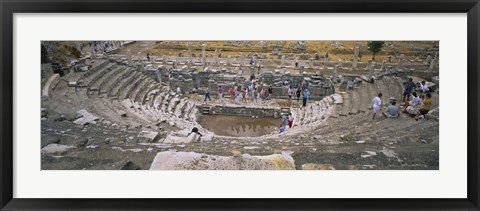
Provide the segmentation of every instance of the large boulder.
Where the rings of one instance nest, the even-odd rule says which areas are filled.
[[[149,170],[295,170],[295,166],[293,158],[289,153],[275,154],[264,156],[254,156],[247,154],[236,156],[224,156],[210,155],[193,152],[183,152],[166,151],[162,152],[159,152],[154,159]]]
[[[143,143],[147,143],[156,141],[158,139],[159,133],[154,131],[153,131],[143,130],[145,131],[141,131],[138,136],[139,140],[139,142]]]
[[[79,111],[77,111],[78,116],[82,116],[81,117],[75,120],[74,123],[82,125],[91,124],[96,124],[96,120],[99,118],[91,114],[84,109],[83,109]]]
[[[63,154],[72,149],[77,147],[65,145],[59,144],[49,144],[41,149],[41,153],[44,154]]]
[[[302,164],[302,170],[336,170],[334,166],[330,164],[318,164],[312,163]]]

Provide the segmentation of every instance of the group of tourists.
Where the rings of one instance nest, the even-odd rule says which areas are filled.
[[[408,81],[403,83],[404,89],[402,94],[403,98],[402,97],[403,105],[398,107],[394,98],[390,98],[390,105],[381,114],[386,118],[399,117],[401,112],[409,114],[413,116],[415,120],[424,120],[431,108],[432,98],[430,90],[425,81],[414,83],[411,77]],[[373,105],[372,107],[373,109],[372,120],[375,119],[376,114],[380,113],[382,101],[382,93],[379,93],[372,101]]]

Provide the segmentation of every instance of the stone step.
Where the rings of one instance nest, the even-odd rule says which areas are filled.
[[[165,92],[159,92],[155,97],[153,101],[153,105],[152,105],[153,107],[158,109],[161,105],[161,103],[165,95]]]
[[[363,99],[362,98],[360,95],[360,91],[361,92],[359,87],[357,87],[351,91],[351,97],[350,102],[351,100],[350,106],[351,104],[351,110],[350,108],[349,114],[354,115],[359,113],[361,108],[360,106]]]
[[[134,116],[139,119],[147,123],[147,124],[151,124],[152,123],[148,118],[137,111],[139,107],[138,104],[135,103],[130,100],[132,99],[124,99],[122,102],[123,105],[126,111],[127,111]]]
[[[112,76],[108,78],[108,80],[101,84],[100,83],[99,89],[99,93],[100,95],[104,94],[108,94],[114,84],[118,83],[118,82],[128,71],[126,66],[120,66],[118,70]]]
[[[127,75],[129,75],[118,82],[118,83],[114,85],[109,94],[109,97],[111,97],[115,99],[119,99],[119,95],[121,91],[125,89],[126,85],[127,85],[137,78],[141,73],[137,71],[135,71],[130,75],[126,74]]]
[[[362,86],[357,86],[357,91],[359,95],[360,101],[358,104],[358,109],[360,113],[364,113],[364,112],[368,111],[368,103],[370,100],[370,99],[367,92],[367,88],[368,84],[362,84]]]
[[[139,91],[135,96],[135,101],[142,103],[140,104],[145,104],[145,100],[147,97],[148,92],[152,91],[153,88],[157,85],[156,82],[150,79],[149,78],[146,86],[145,86],[141,89]]]
[[[154,106],[154,99],[155,99],[158,94],[159,96],[160,90],[159,86],[155,86],[151,89],[153,90],[148,91],[146,95],[145,94],[144,104],[148,105],[153,108]]]
[[[113,64],[111,63],[107,60],[102,60],[101,63],[96,66],[95,66],[88,71],[84,74],[84,78],[85,77],[91,76],[90,75],[95,73],[99,70],[103,68],[109,64]],[[99,61],[98,59],[97,61]]]
[[[137,94],[146,86],[148,86],[149,82],[148,80],[149,78],[145,76],[143,76],[141,80],[137,83],[134,83],[133,87],[132,88],[128,93],[126,97],[126,98],[131,99],[134,101],[135,101]]]
[[[186,120],[190,120],[189,117],[190,113],[195,111],[192,111],[195,109],[193,109],[195,106],[195,104],[187,101],[187,104],[181,117],[181,118]]]
[[[144,75],[140,73],[122,88],[118,96],[119,100],[127,99],[131,99],[128,97],[132,90],[142,81],[145,76]]]
[[[183,113],[187,103],[188,103],[188,100],[184,99],[181,99],[180,103],[175,107],[174,114],[176,116],[179,118],[181,118],[182,114]]]
[[[111,79],[113,75],[118,74],[118,71],[125,67],[122,66],[115,66],[117,67],[108,70],[99,78],[93,83],[89,86],[88,90],[91,91],[99,91],[102,85],[103,85]]]
[[[210,106],[202,106],[202,114],[210,114]]]
[[[129,74],[131,70],[130,68],[126,68],[124,67],[119,73],[112,77],[113,78],[100,87],[100,95],[105,94],[109,94],[116,85],[122,80],[126,78]]]
[[[170,102],[167,108],[166,112],[170,114],[173,114],[174,110],[173,109],[180,103],[181,99],[176,96],[176,97],[171,100],[170,101]]]
[[[196,106],[194,106],[189,114],[188,119],[189,121],[196,122],[199,115],[199,112]]]
[[[113,63],[109,63],[109,64],[95,72],[90,75],[89,76],[79,80],[80,81],[82,81],[82,83],[77,86],[81,87],[88,87],[92,85],[92,84],[106,73],[117,66],[117,64]]]
[[[175,96],[176,95],[171,92],[167,93],[169,94],[166,94],[162,101],[160,106],[160,110],[161,110],[165,112],[167,112],[167,108],[170,103],[170,100],[174,98]]]

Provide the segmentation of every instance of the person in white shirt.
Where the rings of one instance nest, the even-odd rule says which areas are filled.
[[[382,100],[381,102],[382,93],[379,93],[377,97],[376,97],[372,100],[373,104],[373,109],[372,120],[374,120],[376,115],[376,114],[380,112],[381,106]]]
[[[182,94],[181,89],[178,85],[176,89],[177,94],[181,95]]]
[[[420,85],[420,89],[421,89],[423,93],[425,93],[429,91],[429,89],[425,81],[422,81]]]
[[[202,136],[203,135],[199,133],[198,128],[194,127],[191,132],[187,135],[187,138],[188,142],[200,142]]]
[[[422,99],[420,98],[416,92],[413,92],[412,94],[412,98],[410,101],[406,102],[403,108],[402,107],[402,112],[412,114],[417,114],[418,111],[422,103]]]

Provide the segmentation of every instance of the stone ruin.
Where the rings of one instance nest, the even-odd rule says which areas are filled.
[[[120,153],[122,157],[143,157],[137,160],[119,161],[114,163],[106,158],[93,165],[93,169],[139,169],[138,162],[143,169],[279,169],[375,169],[379,166],[392,165],[400,167],[417,163],[395,164],[401,155],[402,151],[393,152],[394,148],[378,150],[374,153],[359,151],[338,154],[361,159],[370,159],[371,163],[354,165],[340,161],[332,164],[302,163],[298,164],[295,159],[296,153],[283,152],[290,150],[302,153],[331,153],[328,148],[340,143],[350,150],[358,150],[353,145],[368,142],[374,146],[378,142],[383,146],[400,146],[400,141],[380,138],[389,136],[391,130],[399,131],[399,140],[414,143],[416,129],[406,124],[394,124],[388,122],[371,127],[366,116],[357,114],[369,112],[368,106],[372,97],[381,91],[386,97],[397,96],[401,91],[401,78],[413,73],[406,60],[395,60],[395,63],[385,61],[376,65],[373,61],[361,62],[359,58],[353,59],[354,63],[332,61],[318,55],[304,54],[294,55],[278,53],[277,61],[258,60],[262,74],[247,64],[250,59],[264,58],[262,54],[249,53],[241,57],[221,55],[220,51],[209,55],[202,49],[202,59],[190,51],[178,57],[166,56],[159,57],[151,56],[151,62],[134,55],[105,55],[79,61],[74,70],[64,76],[51,75],[42,87],[42,136],[53,138],[42,140],[42,156],[59,163],[72,152],[88,150],[110,150],[111,154]],[[203,128],[197,122],[202,106],[185,96],[194,92],[202,94],[204,86],[209,86],[211,94],[215,94],[218,86],[230,87],[243,82],[252,69],[257,77],[258,83],[273,88],[273,98],[285,99],[288,87],[297,84],[300,88],[303,83],[307,86],[313,100],[306,108],[290,106],[289,111],[295,119],[295,126],[281,134],[269,134],[258,138],[244,137],[221,137]],[[245,115],[278,117],[282,109],[273,108],[262,113],[260,107],[217,105],[209,108],[210,114],[235,112]],[[357,80],[360,86],[346,92],[335,90],[344,82],[336,80],[345,70],[366,72],[366,78],[358,80],[358,76],[342,76],[346,80]],[[185,137],[193,127],[198,127],[205,136],[201,144],[189,143]],[[90,134],[95,136],[78,141],[60,141],[55,137],[82,137]],[[424,126],[431,131],[438,132],[438,122],[433,121]],[[434,69],[438,58],[431,58],[428,69]],[[379,81],[374,84],[362,83],[373,76]],[[378,134],[374,138],[351,133],[354,131],[367,134]],[[333,70],[334,75],[320,74],[324,69]],[[297,69],[292,63],[298,58],[301,63]],[[174,93],[178,85],[185,95]],[[375,160],[382,153],[388,160]],[[209,164],[191,166],[193,161]],[[141,163],[145,156],[149,162],[147,166]],[[422,140],[421,143],[435,143],[435,140]],[[238,71],[241,66],[245,74],[239,76]],[[288,72],[293,69],[300,70],[298,74]],[[44,162],[42,157],[42,170]]]

